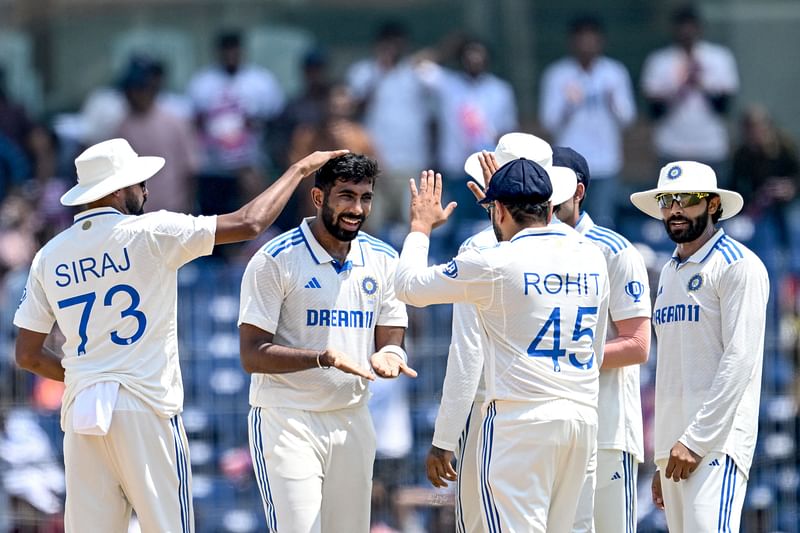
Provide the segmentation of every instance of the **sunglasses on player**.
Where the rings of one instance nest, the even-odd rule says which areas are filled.
[[[708,197],[711,193],[699,192],[694,193],[665,193],[657,195],[656,199],[660,208],[670,208],[674,202],[677,202],[681,208],[687,208],[699,204],[702,199]]]

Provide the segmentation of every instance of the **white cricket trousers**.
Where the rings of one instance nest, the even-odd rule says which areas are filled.
[[[106,532],[111,533],[124,533],[128,531],[132,508],[135,510],[143,533],[189,533],[195,531],[191,491],[191,476],[188,445],[180,414],[170,418],[160,417],[146,404],[121,386],[108,434],[101,436],[79,434],[72,431],[72,407],[67,411],[64,440],[64,454],[66,485],[65,528],[66,533]]]
[[[702,458],[700,465],[687,479],[676,482],[665,477],[666,460],[660,460],[658,464],[661,475],[661,484],[668,527],[671,533],[727,533],[738,532],[740,528],[741,513],[745,497],[747,479],[728,455],[720,453],[711,453]]]
[[[358,407],[322,412],[317,412],[278,407],[252,407],[248,417],[250,448],[256,477],[262,498],[268,531],[283,533],[369,533],[372,473],[376,447],[375,432],[367,406]]]
[[[574,532],[619,533],[635,533],[637,529],[637,509],[636,505],[637,491],[638,469],[639,464],[631,453],[618,450],[605,449],[598,450],[596,474],[593,480],[588,479],[584,491],[590,490],[594,484],[594,503],[590,508],[593,512],[593,529],[587,528],[585,520],[579,528],[577,518]],[[583,515],[579,508],[578,516]]]
[[[502,532],[567,533],[571,531],[585,478],[596,449],[597,415],[596,410],[567,400],[557,400],[545,403],[493,401],[486,403],[481,432],[479,466],[484,530],[490,533]]]
[[[481,533],[485,532],[482,520],[482,513],[478,467],[478,445],[482,420],[480,402],[474,402],[471,410],[455,451],[457,475],[455,513],[457,533]]]

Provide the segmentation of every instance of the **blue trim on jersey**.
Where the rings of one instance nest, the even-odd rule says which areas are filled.
[[[296,229],[282,234],[274,238],[265,244],[262,249],[267,253],[275,257],[276,250],[281,251],[283,246],[297,239],[302,236],[298,228]]]
[[[489,529],[489,533],[502,533],[499,516],[494,499],[492,490],[489,479],[489,474],[493,444],[493,421],[496,415],[496,408],[495,403],[493,400],[488,406],[486,415],[483,426],[483,442],[482,461],[481,482],[482,496],[484,512]]]
[[[385,253],[394,258],[400,257],[399,255],[393,247],[387,243],[368,234],[362,233],[358,233],[358,240],[363,243],[369,244],[373,250]]]
[[[272,251],[273,252],[268,252],[273,258],[278,256],[281,253],[303,242],[303,237],[298,237],[296,238],[285,242],[280,246]]]
[[[529,237],[553,236],[566,236],[565,233],[550,231],[552,232],[535,233],[531,233],[514,237],[508,242],[514,242],[521,239]],[[491,248],[497,246],[487,247],[485,248]]]
[[[89,214],[84,216],[80,216],[74,219],[73,224],[77,223],[83,220],[98,216],[111,214],[116,215],[123,215],[118,211],[105,211]]]
[[[250,414],[251,422],[252,440],[251,444],[253,452],[253,457],[255,473],[264,508],[268,532],[277,532],[277,518],[268,477],[266,461],[263,454],[263,439],[261,431],[261,407],[252,407]]]
[[[625,495],[625,512],[626,522],[625,529],[626,533],[635,533],[635,525],[634,521],[635,515],[634,511],[636,491],[633,472],[634,470],[633,455],[627,452],[622,452],[622,458],[624,475]]]
[[[622,236],[604,228],[598,226],[594,226],[584,234],[589,239],[597,242],[601,242],[607,245],[615,255],[630,245],[627,242]]]
[[[596,234],[604,236],[611,240],[617,244],[620,250],[627,248],[631,244],[623,236],[616,232],[607,228],[600,226],[594,225],[587,233],[591,232],[595,232]]]
[[[473,410],[469,411],[465,426],[460,436],[457,447],[456,470],[457,468],[456,495],[456,504],[455,508],[457,533],[466,533],[466,528],[463,516],[463,504],[461,496],[461,491],[462,471],[464,456],[464,451],[469,434],[469,427]]]
[[[190,503],[188,485],[188,469],[185,446],[181,435],[179,423],[179,414],[170,419],[170,424],[172,429],[176,459],[176,469],[178,477],[178,492],[181,521],[181,527],[182,533],[188,533],[191,529],[191,515],[189,509]]]
[[[717,530],[718,533],[731,533],[730,522],[733,505],[737,468],[735,462],[728,456],[726,456],[725,469],[720,494],[720,499]]]
[[[729,265],[730,264],[744,257],[740,249],[736,246],[735,242],[728,238],[727,235],[723,235],[714,246],[723,253]]]

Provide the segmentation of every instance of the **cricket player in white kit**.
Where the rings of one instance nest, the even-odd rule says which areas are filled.
[[[214,245],[254,238],[272,223],[302,178],[335,156],[346,152],[317,152],[295,164],[267,190],[235,213],[208,217],[196,217],[163,211],[141,214],[148,193],[144,182],[163,168],[164,158],[138,156],[124,139],[111,139],[90,147],[76,159],[78,183],[60,198],[63,205],[88,207],[76,216],[74,224],[47,243],[35,256],[14,322],[20,328],[16,344],[16,359],[19,366],[47,378],[66,382],[61,421],[64,437],[66,488],[65,530],[69,532],[127,532],[132,508],[136,511],[143,532],[189,532],[194,531],[189,452],[181,418],[183,391],[179,364],[176,314],[177,269],[194,258],[211,253]],[[64,335],[63,357],[44,348],[44,341],[56,322]]]
[[[657,188],[631,195],[632,204],[649,216],[663,220],[668,236],[677,244],[673,257],[662,269],[652,319],[658,339],[655,410],[655,461],[658,468],[652,486],[654,504],[665,509],[669,530],[697,533],[739,530],[748,476],[756,444],[769,281],[767,271],[758,257],[715,225],[719,221],[739,213],[744,203],[739,193],[718,188],[715,173],[709,166],[691,161],[677,161],[662,167]]]
[[[638,466],[644,459],[642,411],[640,390],[639,365],[647,361],[650,347],[650,293],[647,270],[641,254],[621,235],[612,230],[594,224],[589,214],[581,210],[590,180],[589,167],[584,157],[571,148],[553,147],[553,163],[558,167],[567,167],[575,171],[579,181],[575,194],[570,200],[554,208],[554,215],[593,242],[603,252],[608,268],[610,287],[609,311],[610,315],[609,334],[605,347],[603,364],[600,370],[598,412],[599,416],[597,466],[595,471],[589,473],[581,498],[574,528],[574,533],[632,533],[636,531],[637,516],[636,509]]]
[[[412,183],[411,231],[404,244],[395,284],[399,299],[420,306],[437,303],[464,302],[475,304],[487,342],[485,362],[486,401],[483,411],[479,464],[484,531],[570,532],[585,474],[596,447],[598,367],[602,362],[608,303],[608,278],[602,252],[571,230],[548,226],[554,187],[545,170],[534,162],[520,158],[504,165],[493,177],[482,203],[488,205],[499,244],[493,247],[467,251],[444,265],[426,267],[430,231],[445,221],[456,205],[441,206],[441,176],[430,171],[422,172],[419,191]]]
[[[369,530],[372,469],[375,453],[375,435],[367,404],[370,367],[381,377],[397,377],[401,372],[413,377],[417,374],[407,366],[402,344],[407,323],[406,307],[394,296],[394,277],[399,254],[386,243],[359,231],[370,210],[378,164],[365,156],[350,154],[330,161],[318,171],[312,194],[318,215],[266,244],[249,262],[243,279],[239,318],[242,365],[251,377],[249,426],[252,460],[263,501],[268,531],[284,533],[365,533]]]
[[[453,307],[451,340],[441,402],[435,425],[432,444],[426,463],[429,480],[436,487],[446,486],[448,481],[456,481],[456,529],[458,533],[483,531],[481,515],[479,474],[476,461],[481,420],[480,409],[485,397],[485,388],[482,373],[486,342],[475,306],[467,303],[456,303]],[[576,180],[575,174],[567,168],[552,168],[552,151],[550,145],[538,137],[529,134],[514,132],[502,136],[491,156],[497,166],[522,157],[532,160],[544,167],[552,178],[561,179],[565,186],[556,191],[552,203],[556,205],[573,196]],[[465,161],[465,170],[481,187],[480,199],[487,182],[482,167],[488,154],[474,153]],[[486,229],[472,236],[461,245],[459,252],[497,245],[497,239],[490,224]],[[453,457],[456,463],[453,470],[452,461]]]

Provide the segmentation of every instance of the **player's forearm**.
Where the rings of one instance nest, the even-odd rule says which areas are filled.
[[[642,364],[646,362],[649,356],[651,327],[649,318],[643,317],[636,317],[630,319],[615,321],[614,325],[617,331],[617,337],[606,342],[604,352],[604,357],[602,365],[602,369],[610,369]]]
[[[241,354],[242,368],[248,373],[276,374],[296,372],[321,367],[330,367],[330,362],[324,350],[316,350],[293,348],[270,343],[265,343],[258,346],[253,346]]]
[[[304,176],[304,171],[296,164],[289,167],[283,175],[268,188],[252,200],[235,212],[218,216],[215,244],[222,244],[253,239],[265,231],[275,220],[279,216],[289,199]]]
[[[63,382],[65,373],[59,356],[51,352],[44,347],[37,353],[21,353],[18,351],[16,355],[16,363],[21,368],[45,378]]]

